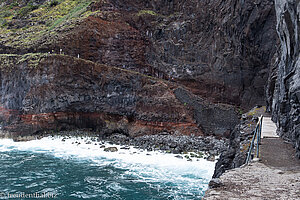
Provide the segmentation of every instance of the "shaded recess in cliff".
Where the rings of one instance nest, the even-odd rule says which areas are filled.
[[[276,48],[275,13],[274,6],[272,1],[241,1],[237,0],[225,1],[216,0],[212,1],[178,1],[153,1],[150,3],[143,3],[142,9],[154,10],[157,14],[152,16],[144,15],[132,21],[136,22],[132,26],[145,30],[146,34],[150,41],[150,45],[147,49],[147,60],[150,65],[166,73],[168,77],[172,78],[190,88],[193,93],[209,99],[214,102],[222,102],[240,105],[249,108],[259,104],[265,104],[264,95],[264,88],[268,75],[268,67],[272,61]],[[149,26],[149,20],[156,26]],[[129,6],[133,5],[127,2]]]
[[[269,108],[272,113],[272,120],[277,123],[278,133],[285,139],[293,143],[297,151],[297,155],[300,159],[300,58],[299,54],[300,48],[300,4],[299,0],[275,0],[275,5],[277,17],[277,30],[280,40],[281,45],[278,54],[278,58],[271,71],[268,83],[267,93]]]

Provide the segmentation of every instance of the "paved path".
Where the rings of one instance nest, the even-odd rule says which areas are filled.
[[[295,150],[292,145],[279,138],[276,132],[276,125],[272,122],[270,117],[264,117],[262,128],[262,136],[260,148],[260,154],[261,162],[253,162],[246,166],[227,171],[219,178],[223,185],[222,187],[209,189],[206,193],[206,197],[203,199],[210,200],[278,200],[300,200],[300,159],[295,157]]]
[[[295,170],[300,172],[300,159],[296,158],[295,155],[295,150],[291,144],[289,144],[279,137],[276,133],[277,128],[275,124],[271,119],[270,117],[264,117],[263,120],[262,129],[262,133],[261,137],[262,137],[260,148],[260,152],[261,162],[266,165],[272,167],[283,170],[290,170],[294,171]]]
[[[210,189],[206,192],[204,200],[300,200],[300,172],[296,172],[284,171],[274,168],[269,167],[265,165],[260,162],[255,162],[243,167],[230,170],[225,173],[219,178],[223,185],[221,187],[215,188]]]
[[[291,144],[286,143],[283,139],[279,138],[263,138],[261,141],[260,150],[261,162],[267,166],[285,171],[296,171],[300,172],[300,159],[296,158],[295,155],[296,154],[295,150]],[[300,192],[300,187],[299,190]]]
[[[276,125],[271,119],[271,117],[265,117],[263,118],[262,133],[261,138],[276,138],[280,137],[276,134],[276,129],[277,129]]]

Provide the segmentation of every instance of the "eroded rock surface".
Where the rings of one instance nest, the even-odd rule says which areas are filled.
[[[277,37],[275,29],[276,22],[274,4],[271,0],[260,0],[256,1],[248,0],[243,1],[237,0],[224,1],[220,0],[200,1],[189,0],[185,1],[173,0],[169,1],[157,0],[146,1],[128,0],[101,0],[90,4],[88,10],[98,13],[76,21],[63,23],[50,31],[45,31],[42,35],[24,40],[19,38],[26,37],[26,32],[22,37],[16,33],[11,33],[9,38],[6,34],[0,44],[0,52],[5,53],[60,52],[60,49],[65,54],[103,64],[133,70],[144,74],[175,81],[184,85],[193,93],[217,103],[219,102],[237,105],[248,108],[265,104],[264,93],[264,86],[268,77],[268,66],[272,64],[272,59],[276,49]],[[43,21],[38,23],[48,23]]]
[[[16,55],[0,55],[1,75],[1,114],[2,130],[24,135],[41,132],[45,130],[66,130],[80,128],[88,128],[94,130],[98,130],[104,134],[121,133],[133,137],[141,135],[165,132],[169,134],[190,135],[196,136],[210,133],[202,128],[196,118],[198,111],[178,100],[174,92],[180,88],[184,89],[176,84],[146,76],[135,72],[93,63],[85,60],[63,55],[43,54],[27,54],[22,56]],[[219,108],[223,112],[234,113],[233,107]],[[203,100],[199,105],[207,106],[208,102]],[[226,118],[222,120],[232,121],[232,118]],[[228,126],[224,126],[223,131],[227,130]],[[238,116],[234,115],[236,122]],[[211,125],[212,134],[214,129]],[[220,135],[225,134],[218,131]]]
[[[220,177],[225,171],[242,166],[245,162],[249,148],[253,135],[253,131],[254,131],[259,117],[265,113],[265,107],[255,107],[248,112],[243,114],[242,118],[240,122],[231,133],[230,135],[228,148],[224,149],[221,155],[216,164],[214,173],[212,178]]]
[[[268,66],[272,64],[277,42],[274,2],[267,0],[241,0],[185,1],[174,0],[168,1],[100,0],[95,2],[72,2],[73,8],[69,2],[64,1],[48,5],[46,1],[34,1],[32,6],[29,1],[19,2],[17,12],[21,11],[24,6],[29,7],[28,12],[8,17],[1,28],[0,51],[3,55],[1,77],[1,114],[3,129],[15,132],[21,131],[26,134],[52,129],[59,130],[77,128],[90,128],[109,133],[120,132],[134,136],[146,134],[154,134],[166,131],[170,134],[198,135],[209,134],[228,137],[238,122],[238,115],[233,107],[224,104],[238,105],[246,109],[255,104],[264,104],[264,86],[268,76]],[[42,59],[26,57],[27,53],[44,53],[52,55]],[[11,1],[5,1],[0,6],[10,6]],[[3,54],[18,54],[21,56],[9,56]],[[49,14],[42,12],[48,10]]]
[[[267,93],[269,105],[272,115],[273,121],[277,123],[279,134],[284,138],[294,144],[297,151],[297,155],[300,159],[300,58],[299,54],[300,48],[300,23],[299,19],[300,11],[300,3],[296,0],[275,0],[275,6],[277,14],[277,31],[279,35],[281,47],[279,52],[278,59],[272,70],[268,83],[268,88]]]

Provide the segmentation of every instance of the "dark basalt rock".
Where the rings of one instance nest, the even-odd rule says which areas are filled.
[[[239,119],[234,108],[232,107],[224,105],[214,105],[216,104],[205,105],[204,100],[181,88],[179,88],[174,91],[176,98],[180,100],[184,105],[193,109],[194,113],[194,117],[199,125],[204,129],[206,134],[213,134],[225,137],[227,132],[231,132],[235,125],[239,123]]]
[[[212,188],[216,188],[220,187],[224,185],[221,181],[221,180],[217,178],[213,178],[209,183],[209,187]]]
[[[211,156],[207,156],[212,160],[217,155],[225,151],[228,147],[228,141],[225,139],[218,139],[214,137],[210,136],[192,136],[163,134],[149,135],[138,136],[133,138],[117,133],[118,134],[113,134],[109,136],[105,136],[101,139],[116,144],[135,146],[137,148],[146,150],[150,151],[157,150],[161,150],[170,153],[178,154],[186,152],[200,152],[205,151]],[[201,158],[204,156],[199,154],[191,154],[195,156],[193,157]]]
[[[110,152],[117,152],[118,150],[118,148],[116,147],[108,147],[103,149],[105,150],[103,151]]]
[[[241,1],[237,0],[224,1],[220,0],[200,1],[182,1],[178,0],[164,1],[152,1],[140,2],[124,0],[119,0],[118,3],[112,3],[125,13],[134,10],[153,10],[156,14],[152,15],[128,16],[127,22],[138,30],[143,32],[149,44],[145,49],[147,62],[153,68],[151,72],[187,86],[193,93],[217,102],[229,103],[249,108],[259,104],[265,104],[264,93],[264,86],[268,77],[268,68],[272,61],[273,56],[276,50],[277,37],[275,28],[276,20],[274,5],[273,1],[265,0],[254,1],[250,0]]]
[[[167,133],[165,134],[192,135],[197,136],[202,135],[206,132],[195,118],[194,111],[178,100],[174,92],[179,86],[173,83],[140,74],[135,72],[93,63],[93,62],[64,55],[44,54],[28,54],[24,55],[0,55],[0,79],[1,85],[0,89],[1,103],[0,117],[3,133],[8,132],[14,135],[24,135],[37,134],[49,130],[59,131],[77,129],[86,129],[96,131],[104,135],[111,135],[115,133],[120,133],[126,136],[135,137],[141,135]],[[219,109],[229,113],[232,111],[221,107]],[[214,118],[209,118],[212,127]],[[217,134],[212,131],[205,134]],[[200,105],[207,102],[199,102]]]
[[[271,74],[268,83],[267,94],[269,109],[272,113],[272,118],[278,127],[278,131],[283,138],[293,143],[297,151],[296,155],[300,158],[300,123],[299,119],[300,111],[300,54],[299,56],[300,48],[300,33],[299,35],[300,26],[299,17],[300,13],[298,0],[275,0],[275,6],[277,14],[277,31],[279,35],[281,47],[280,47],[277,61],[271,70]]]
[[[13,53],[52,52],[59,53],[61,48],[64,54],[85,59],[102,64],[133,70],[144,74],[176,82],[184,85],[193,93],[216,103],[221,102],[250,108],[257,104],[265,104],[264,88],[268,75],[268,68],[272,63],[272,59],[276,49],[277,37],[275,28],[276,21],[274,5],[273,1],[267,0],[230,0],[226,1],[220,0],[183,1],[179,0],[152,0],[148,1],[132,0],[102,0],[94,3],[88,8],[92,11],[101,10],[101,15],[87,17],[84,21],[79,21],[72,27],[62,27],[62,31],[57,29],[58,35],[47,34],[26,46],[10,46],[10,43],[4,44],[0,41],[0,53]]]
[[[12,45],[4,39],[0,41],[0,53],[21,55],[2,55],[0,61],[1,101],[0,119],[3,130],[17,135],[37,133],[47,130],[66,130],[82,128],[91,129],[107,136],[120,133],[128,137],[136,137],[149,134],[193,135],[197,136],[207,134],[229,137],[231,132],[234,138],[239,137],[235,127],[238,122],[238,116],[233,107],[223,105],[224,103],[249,108],[256,104],[265,105],[265,86],[269,72],[268,67],[275,65],[270,77],[268,91],[268,101],[274,117],[284,136],[294,141],[299,141],[299,55],[299,29],[297,1],[275,1],[278,14],[278,30],[282,47],[280,60],[274,65],[278,39],[276,32],[276,19],[274,2],[269,0],[203,0],[199,1],[187,0],[152,0],[148,1],[132,0],[101,0],[91,4],[88,9],[92,11],[101,10],[100,14],[74,22],[74,26],[56,27],[55,34],[48,33],[25,45]],[[163,147],[175,152],[180,152],[187,145],[193,145],[192,141],[181,146],[169,143]],[[22,54],[47,52],[62,53],[66,55],[28,56]],[[26,19],[17,19],[19,27],[27,23]],[[235,152],[241,143],[233,141],[232,147]],[[209,148],[213,149],[210,142],[203,140],[204,144]],[[228,168],[240,165],[240,161],[235,161]],[[142,145],[148,148],[153,148],[148,143]],[[226,157],[232,160],[230,151]],[[299,142],[294,143],[299,149]],[[166,140],[158,139],[164,144]]]
[[[242,118],[240,122],[231,133],[230,135],[228,148],[223,150],[216,164],[214,173],[213,178],[217,178],[221,176],[225,171],[242,166],[245,162],[248,150],[249,150],[249,145],[253,136],[253,132],[255,128],[257,121],[258,116],[262,115],[265,111],[265,107],[256,107],[252,109],[247,113],[243,114],[245,118]]]

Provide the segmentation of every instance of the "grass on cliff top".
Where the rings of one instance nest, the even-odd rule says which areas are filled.
[[[47,58],[54,57],[62,57],[65,59],[72,59],[77,60],[81,62],[85,62],[87,66],[92,66],[96,65],[104,67],[110,70],[115,70],[123,73],[119,73],[122,75],[127,74],[137,75],[143,77],[148,80],[154,81],[165,85],[168,81],[154,77],[148,76],[144,74],[138,72],[120,68],[96,63],[89,60],[87,60],[80,58],[75,58],[71,56],[62,54],[37,53],[30,53],[22,55],[14,54],[0,54],[0,69],[5,70],[13,73],[13,69],[18,65],[23,63],[27,63],[27,66],[31,68],[36,68],[39,66],[40,62]]]
[[[21,64],[25,62],[27,62],[28,66],[32,68],[34,68],[38,67],[38,66],[41,61],[42,60],[48,56],[48,54],[46,53],[30,53],[28,54],[21,55],[13,54],[0,54],[0,67],[3,69],[9,70],[9,71],[13,69],[16,65]]]
[[[40,39],[46,34],[54,34],[62,28],[66,27],[71,28],[75,26],[76,21],[80,20],[96,13],[99,11],[93,12],[89,11],[89,7],[93,0],[54,0],[46,1],[42,4],[40,4],[35,0],[31,0],[26,4],[22,1],[17,0],[13,2],[5,1],[0,4],[0,32],[1,44],[15,48],[16,47],[26,47],[30,46]]]
[[[87,7],[92,3],[89,1],[85,2],[83,2],[74,7],[73,9],[69,11],[69,13],[56,20],[51,26],[49,29],[51,30],[58,25],[64,21],[70,19],[79,17],[81,14],[87,11]]]
[[[92,3],[92,0],[53,0],[49,1],[46,1],[42,4],[34,3],[34,1],[30,1],[25,5],[23,5],[17,1],[13,3],[2,3],[0,6],[0,18],[2,21],[6,20],[6,24],[1,24],[3,28],[12,29],[24,28],[32,26],[32,24],[22,27],[14,28],[9,26],[9,24],[18,21],[22,21],[26,22],[28,20],[32,22],[39,22],[45,24],[49,27],[53,26],[53,24],[57,23],[57,19],[69,19],[73,17],[79,17],[83,13],[87,11],[87,7]]]

